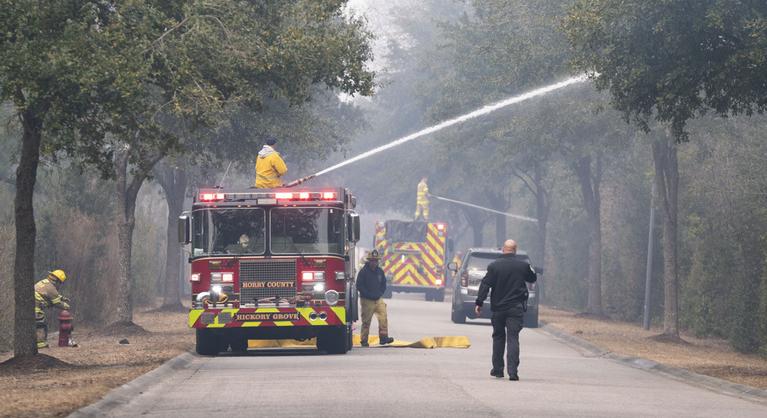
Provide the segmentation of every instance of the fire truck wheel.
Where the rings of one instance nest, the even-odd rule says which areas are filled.
[[[229,343],[231,347],[231,351],[235,353],[242,353],[247,352],[248,346],[248,340],[246,337],[239,335],[233,335]]]
[[[465,324],[466,322],[466,316],[464,312],[460,309],[456,309],[455,305],[454,307],[453,305],[451,312],[451,319],[453,323],[460,324]]]
[[[324,351],[329,354],[345,354],[347,351],[347,341],[348,337],[347,326],[343,326],[341,327],[329,327],[321,332],[317,338],[317,347],[320,351]]]
[[[430,290],[426,290],[425,293],[425,301],[433,301],[434,299],[433,292]]]
[[[444,302],[445,298],[445,292],[444,288],[439,290],[434,293],[434,300],[438,302]]]
[[[211,334],[213,333],[209,330],[203,329],[196,329],[196,352],[201,355],[210,356],[216,355],[220,352],[222,348],[220,343],[220,339],[215,338],[216,336]]]
[[[346,332],[347,339],[346,342],[346,350],[347,352],[352,350],[353,348],[353,333],[352,326],[350,323],[347,327]]]

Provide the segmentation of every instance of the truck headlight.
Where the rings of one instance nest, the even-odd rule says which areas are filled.
[[[325,300],[327,304],[332,306],[337,304],[339,300],[339,293],[336,291],[331,289],[326,292],[325,293]]]
[[[313,286],[313,291],[317,293],[319,293],[324,292],[325,288],[325,283],[323,282],[318,282],[320,283],[315,283]]]

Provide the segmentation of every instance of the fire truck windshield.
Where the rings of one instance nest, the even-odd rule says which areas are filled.
[[[193,256],[233,254],[248,254],[259,255],[265,253],[265,211],[260,208],[243,208],[231,209],[212,208],[193,211]]]
[[[275,208],[270,211],[271,221],[270,229],[271,233],[271,253],[276,254],[343,254],[344,246],[344,215],[343,210],[336,208]]]

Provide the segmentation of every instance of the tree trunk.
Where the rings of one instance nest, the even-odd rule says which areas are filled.
[[[664,328],[663,335],[675,339],[679,339],[678,300],[678,257],[677,234],[678,194],[679,178],[677,154],[677,145],[670,136],[666,135],[664,139],[654,141],[652,146],[657,192],[660,199],[664,217],[663,221],[664,293]]]
[[[135,206],[138,192],[146,176],[137,172],[128,183],[128,167],[129,155],[127,151],[117,153],[115,158],[116,178],[116,192],[117,196],[116,215],[118,226],[119,267],[117,281],[115,288],[115,316],[112,321],[114,324],[133,325],[133,306],[131,293],[132,236],[135,225]]]
[[[477,213],[477,210],[464,208],[463,212],[468,224],[469,224],[472,229],[473,239],[473,246],[478,247],[483,246],[484,240],[484,236],[483,232],[485,220],[483,214]]]
[[[584,206],[587,214],[589,229],[588,291],[588,296],[586,312],[596,315],[603,315],[601,291],[601,256],[602,252],[601,231],[601,208],[600,187],[602,171],[601,156],[597,156],[595,166],[592,171],[592,157],[586,157],[579,159],[575,165],[575,171],[580,184]]]
[[[34,215],[33,197],[40,154],[42,135],[42,122],[40,115],[31,110],[27,110],[22,115],[23,132],[20,161],[16,171],[15,220],[16,238],[16,246],[14,266],[14,300],[15,304],[14,321],[14,357],[20,357],[37,355],[35,329],[34,304],[34,268],[36,233],[36,227]]]
[[[541,267],[545,267],[546,259],[546,244],[547,224],[549,212],[549,204],[548,193],[543,183],[543,171],[540,163],[536,163],[534,169],[533,178],[533,182],[535,186],[536,210],[538,239],[536,249],[536,255],[537,259],[534,260],[537,265]],[[539,304],[544,298],[544,291],[543,280],[537,285],[538,290]]]
[[[499,247],[503,245],[503,243],[507,238],[507,216],[498,214],[495,217],[495,228],[496,242]]]
[[[508,239],[507,234],[507,217],[504,215],[497,214],[494,216],[495,220],[495,237],[497,246],[501,247],[506,239]],[[509,203],[502,193],[498,193],[486,192],[486,196],[492,208],[496,210],[504,212],[508,209]]]
[[[181,248],[177,235],[177,229],[178,217],[183,210],[187,186],[187,176],[184,168],[174,167],[164,163],[155,170],[157,174],[156,178],[164,191],[168,207],[166,242],[166,260],[164,272],[163,302],[160,310],[175,310],[180,311],[184,309],[181,303],[179,275],[179,259]]]

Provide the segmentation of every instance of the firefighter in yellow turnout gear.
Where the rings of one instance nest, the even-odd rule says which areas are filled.
[[[427,183],[427,178],[424,176],[418,184],[417,189],[417,196],[415,216],[415,220],[418,221],[419,220],[428,221],[429,215],[429,198],[428,200],[429,191]]]
[[[35,285],[35,311],[37,344],[37,348],[43,348],[48,347],[47,340],[47,325],[45,311],[46,308],[55,307],[62,310],[70,310],[69,300],[61,295],[58,290],[60,286],[67,278],[65,272],[59,269],[49,273],[47,277],[39,281]]]
[[[256,161],[255,169],[256,175],[255,188],[275,188],[284,185],[281,179],[287,172],[287,166],[277,151],[273,147],[277,141],[273,136],[266,139],[266,143],[259,152]]]
[[[364,348],[369,346],[368,340],[370,327],[372,318],[375,314],[378,322],[379,338],[379,344],[383,345],[391,343],[395,340],[388,335],[388,329],[387,306],[382,299],[386,289],[386,279],[384,271],[378,265],[380,257],[377,250],[373,250],[368,254],[367,261],[363,267],[358,273],[356,284],[357,289],[360,295],[361,315],[362,324],[360,336],[361,338],[361,344]]]

